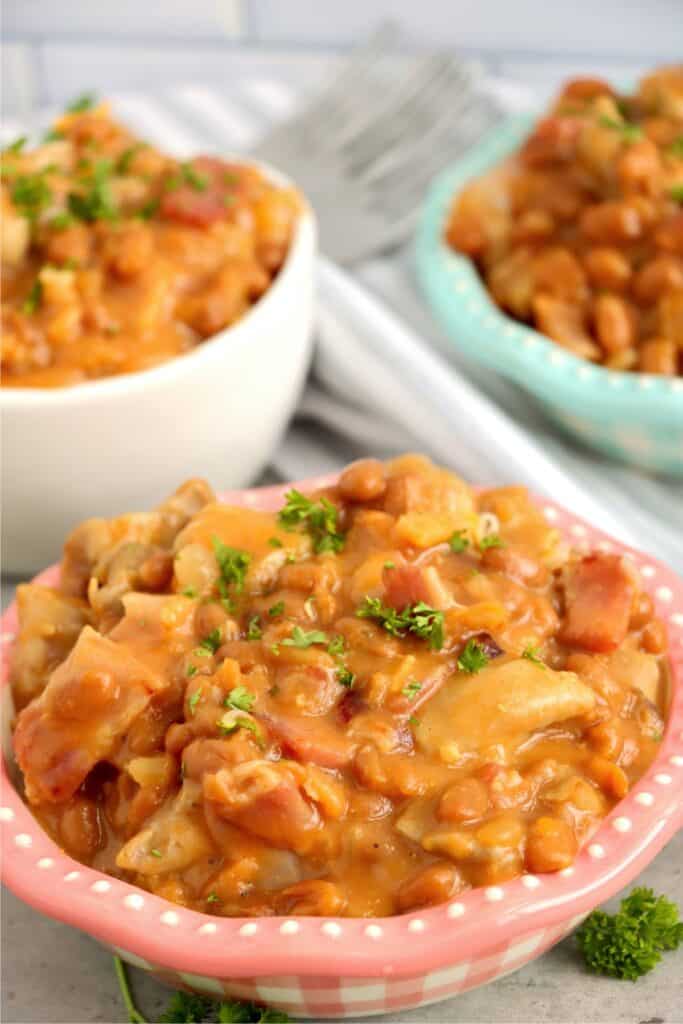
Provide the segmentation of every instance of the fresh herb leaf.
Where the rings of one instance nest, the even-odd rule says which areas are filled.
[[[278,537],[274,536],[268,539],[268,543],[271,547],[275,548],[279,548],[283,547],[283,543]]]
[[[50,204],[54,194],[45,179],[47,168],[33,174],[23,174],[16,177],[11,190],[11,199],[19,213],[33,223]]]
[[[337,669],[336,674],[337,681],[346,688],[351,689],[355,682],[355,674],[349,670],[347,666],[342,665]]]
[[[458,659],[457,664],[458,669],[470,674],[476,674],[488,664],[489,658],[481,645],[476,639],[472,638],[467,642]]]
[[[197,666],[190,664],[186,671],[186,676],[191,678],[197,674],[198,670]]]
[[[59,230],[63,230],[73,225],[74,219],[72,215],[66,211],[59,212],[50,221],[49,225],[52,229]]]
[[[393,608],[383,605],[381,599],[367,596],[356,612],[357,617],[374,619],[390,634],[402,639],[409,633],[428,641],[431,650],[440,650],[443,646],[444,639],[443,630],[443,612],[430,607],[424,602],[418,602],[400,612]]]
[[[149,200],[138,209],[136,216],[141,219],[145,220],[149,220],[155,215],[159,208],[160,202],[158,198],[154,197]]]
[[[110,186],[110,181],[112,166],[110,160],[98,160],[94,164],[90,173],[81,180],[82,190],[69,193],[67,199],[69,211],[78,219],[87,222],[94,222],[98,220],[115,220],[119,213]]]
[[[392,560],[388,560],[383,563],[383,568],[386,569],[393,569],[395,568],[395,564]]]
[[[543,668],[547,668],[542,659],[538,648],[532,645],[528,645],[522,652],[522,657],[538,665]]]
[[[232,689],[224,702],[224,706],[247,712],[251,711],[256,701],[256,695],[242,685]]]
[[[683,205],[683,183],[682,183],[669,187],[669,196],[675,201]]]
[[[620,121],[607,115],[601,115],[600,120],[600,124],[604,127],[609,128],[620,133],[624,142],[631,143],[637,141],[642,138],[642,130],[639,125],[626,121]]]
[[[202,689],[201,687],[193,692],[188,700],[188,705],[190,712],[191,716],[194,716],[197,706],[201,700],[202,696]]]
[[[8,154],[19,155],[28,141],[28,136],[23,135],[14,140],[13,142],[3,149],[3,155]]]
[[[150,850],[151,855],[157,858],[161,858],[163,856],[161,851],[155,848],[154,848]]]
[[[209,903],[220,902],[220,898],[216,892],[210,892],[206,898],[206,902]]]
[[[116,163],[116,173],[123,175],[128,174],[132,162],[137,153],[146,146],[144,143],[138,142],[131,145],[124,150],[119,157]]]
[[[208,183],[208,178],[202,174],[190,163],[185,163],[181,165],[181,173],[186,183],[194,189],[198,191],[202,191],[206,190]]]
[[[244,729],[253,733],[259,742],[261,742],[261,735],[260,730],[256,722],[252,719],[244,717],[238,717],[234,716],[234,712],[229,711],[218,720],[216,724],[220,732],[224,735],[230,735],[240,729]]]
[[[330,641],[327,648],[328,653],[333,656],[337,656],[343,654],[345,650],[345,638],[341,635],[335,635]]]
[[[422,688],[422,684],[418,680],[413,680],[403,688],[402,692],[404,696],[413,701]]]
[[[319,630],[305,631],[298,625],[293,628],[291,636],[280,641],[281,645],[294,647],[304,649],[316,644],[326,644],[328,640],[327,634]]]
[[[479,550],[484,551],[494,548],[501,548],[505,546],[504,542],[498,534],[492,533],[481,538],[479,542]]]
[[[212,545],[215,557],[218,564],[220,575],[217,585],[221,597],[225,599],[229,598],[229,588],[234,586],[234,591],[239,594],[243,590],[247,573],[251,560],[251,555],[243,550],[237,549],[223,543],[217,536],[212,536]]]
[[[247,640],[252,641],[258,640],[262,638],[262,629],[260,623],[260,617],[256,615],[249,620],[247,632]]]
[[[97,101],[96,93],[90,92],[85,92],[77,97],[67,106],[66,111],[69,113],[81,113],[93,108]]]
[[[40,278],[36,278],[33,283],[22,305],[22,312],[28,315],[34,314],[40,306],[42,300],[43,288]]]
[[[420,723],[420,721],[418,717],[414,715],[411,715],[408,719],[409,724],[410,724],[414,727],[418,727]]]
[[[222,643],[222,636],[220,628],[216,627],[203,639],[195,650],[195,653],[202,654],[206,653],[213,654],[218,650]]]
[[[680,920],[677,906],[663,896],[656,896],[651,888],[638,887],[622,900],[619,911],[613,915],[600,910],[592,911],[577,933],[577,941],[587,966],[596,973],[633,981],[652,970],[660,960],[662,951],[675,950],[683,941],[683,924]]]
[[[671,155],[679,158],[683,158],[683,135],[676,138],[670,145],[666,147],[666,152]]]
[[[63,140],[65,137],[64,133],[56,129],[49,129],[43,136],[42,142],[49,142],[54,141]]]
[[[465,530],[458,530],[453,533],[448,542],[449,545],[452,551],[456,553],[461,553],[466,550],[470,543],[466,536],[464,536]]]
[[[183,596],[190,598],[197,598],[197,592],[195,588],[189,586],[185,588],[181,592]]]
[[[277,602],[268,609],[268,615],[273,618],[280,616],[284,613],[285,608],[285,604],[283,600]]]
[[[281,526],[290,531],[300,527],[310,534],[315,552],[320,553],[329,551],[337,553],[343,549],[345,539],[338,529],[338,508],[325,497],[316,502],[308,498],[296,489],[292,489],[285,495],[286,503],[277,516]]]

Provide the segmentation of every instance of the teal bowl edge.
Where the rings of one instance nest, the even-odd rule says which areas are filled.
[[[414,243],[415,272],[426,299],[452,342],[471,358],[512,379],[535,396],[571,431],[571,420],[584,416],[606,426],[618,422],[651,427],[666,445],[668,453],[662,460],[655,457],[648,467],[683,475],[683,379],[613,371],[574,356],[535,330],[508,317],[491,301],[472,261],[450,250],[443,240],[445,221],[455,195],[469,181],[513,153],[537,119],[533,115],[513,116],[435,178],[429,188],[420,215]],[[681,446],[678,456],[672,451],[671,440],[680,431]],[[611,445],[583,437],[609,452]]]

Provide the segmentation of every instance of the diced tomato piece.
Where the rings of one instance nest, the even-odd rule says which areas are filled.
[[[566,644],[601,653],[613,651],[626,637],[635,589],[633,580],[620,557],[615,555],[598,554],[587,557],[577,564],[570,576],[566,588],[566,609],[560,637]]]
[[[161,199],[160,212],[164,217],[197,227],[205,227],[215,222],[232,218],[232,208],[246,189],[245,169],[211,157],[201,156],[185,165],[189,170],[190,180],[164,193]]]

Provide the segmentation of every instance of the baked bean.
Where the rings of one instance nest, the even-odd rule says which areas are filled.
[[[648,305],[654,303],[669,290],[683,287],[683,261],[674,256],[666,255],[661,255],[647,262],[635,275],[633,281],[633,293],[639,302]]]
[[[317,916],[329,917],[338,915],[343,912],[346,901],[338,885],[332,882],[318,879],[309,879],[297,883],[282,890],[275,895],[275,903],[278,913],[288,915]]]
[[[628,146],[619,158],[617,166],[617,174],[620,185],[625,194],[641,192],[650,195],[656,194],[660,184],[660,178],[662,167],[658,148],[653,142],[645,138]]]
[[[643,647],[648,653],[655,654],[661,654],[666,650],[667,642],[667,638],[666,627],[661,619],[654,619],[644,627],[641,638],[641,643]]]
[[[563,85],[559,100],[568,100],[582,102],[594,99],[600,95],[614,96],[614,91],[610,85],[605,80],[598,78],[583,77],[570,80]]]
[[[634,316],[627,304],[621,297],[608,294],[597,296],[594,306],[595,329],[599,341],[605,351],[610,355],[632,349],[635,338]]]
[[[376,500],[382,497],[386,490],[386,483],[384,467],[382,463],[374,459],[365,459],[354,463],[347,467],[339,478],[338,486],[340,493],[345,500],[353,502],[368,502]]]
[[[629,622],[629,629],[637,629],[641,628],[651,620],[654,612],[654,603],[652,598],[647,591],[641,591],[636,595]]]
[[[138,573],[141,588],[145,590],[155,592],[164,590],[170,583],[173,573],[173,558],[170,552],[160,549],[151,553],[140,566]]]
[[[524,244],[544,241],[550,238],[555,229],[555,221],[550,212],[545,210],[531,209],[520,214],[511,229],[511,241],[516,244]]]
[[[415,909],[423,908],[437,905],[446,901],[461,887],[461,877],[455,867],[444,863],[438,863],[424,869],[403,884],[398,891],[397,904],[400,912],[408,912]]]
[[[673,342],[679,349],[683,349],[683,288],[668,292],[659,299],[658,306],[659,325],[661,336]]]
[[[92,857],[104,842],[104,835],[100,819],[99,810],[95,801],[82,797],[74,797],[68,804],[63,812],[60,822],[59,831],[61,841],[67,851],[74,856],[84,859]]]
[[[488,794],[486,786],[476,778],[471,777],[462,779],[448,787],[442,796],[438,805],[437,816],[441,821],[452,822],[461,822],[479,819],[485,814],[488,807]]]
[[[576,355],[590,360],[597,359],[600,349],[591,339],[587,331],[585,314],[582,309],[575,304],[544,294],[535,294],[532,304],[534,319],[539,329],[561,345]]]
[[[655,338],[649,340],[642,345],[639,351],[639,368],[642,372],[670,376],[675,376],[677,372],[678,356],[677,348],[674,343],[664,338]]]
[[[655,236],[655,242],[661,249],[679,256],[683,256],[683,212],[675,214],[667,219],[657,230]]]
[[[606,757],[599,755],[594,755],[587,761],[586,770],[590,777],[596,781],[607,795],[621,800],[628,792],[629,788],[628,778],[622,768]]]
[[[581,301],[586,296],[586,279],[585,274],[579,262],[569,249],[559,247],[555,247],[542,250],[534,263],[534,280],[536,289],[547,294],[577,302]]]
[[[524,833],[522,823],[519,818],[509,815],[501,815],[480,826],[476,832],[476,839],[483,847],[517,847],[521,841]]]
[[[570,866],[576,855],[578,845],[572,829],[565,821],[553,817],[546,816],[536,819],[528,829],[525,855],[525,865],[527,870],[532,873],[556,872]]]
[[[644,231],[643,218],[639,209],[634,203],[607,201],[586,207],[580,218],[580,230],[590,241],[600,244],[623,244],[640,238]]]
[[[230,639],[227,629],[230,617],[227,611],[216,601],[197,604],[194,617],[194,631],[198,639],[202,640],[218,629],[223,641]]]
[[[608,247],[594,247],[588,249],[584,258],[584,266],[592,284],[601,289],[612,291],[622,291],[628,286],[632,273],[630,264],[626,256],[617,249]]]

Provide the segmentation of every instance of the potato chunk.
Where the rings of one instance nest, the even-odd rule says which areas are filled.
[[[535,731],[591,710],[596,702],[593,692],[573,672],[557,672],[523,659],[514,659],[501,664],[490,665],[475,675],[465,677],[459,675],[448,682],[422,710],[416,733],[420,747],[429,753],[437,753],[447,742],[455,742],[463,753],[479,751],[493,744],[520,740]]]

